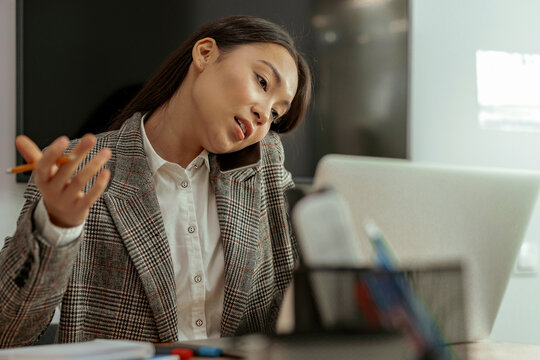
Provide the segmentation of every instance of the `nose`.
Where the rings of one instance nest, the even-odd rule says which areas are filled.
[[[272,120],[271,110],[271,106],[261,103],[257,104],[252,106],[252,111],[255,116],[258,125],[263,125],[267,123]]]

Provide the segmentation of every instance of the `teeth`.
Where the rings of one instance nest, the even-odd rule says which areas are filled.
[[[246,132],[245,125],[235,117],[235,119],[241,128],[242,132],[245,134]]]

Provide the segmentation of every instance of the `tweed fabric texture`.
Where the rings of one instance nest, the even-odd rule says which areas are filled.
[[[98,142],[82,165],[104,147],[112,148],[113,156],[106,166],[112,174],[108,188],[91,209],[82,234],[79,238],[63,246],[53,247],[33,228],[32,213],[41,195],[31,179],[25,193],[25,203],[18,220],[16,234],[7,238],[0,254],[0,348],[33,344],[48,326],[55,308],[62,304],[57,342],[78,342],[96,338],[125,339],[155,342],[178,342],[175,287],[172,260],[150,171],[147,163],[140,133],[140,114],[136,114],[118,130],[98,135]],[[283,149],[278,135],[270,132],[261,143],[261,161],[253,167],[227,172],[220,171],[215,154],[210,156],[210,181],[215,190],[225,261],[225,294],[221,328],[223,337],[255,332],[273,332],[283,294],[290,281],[297,256],[297,247],[290,228],[284,191],[294,186],[291,177],[283,165]]]

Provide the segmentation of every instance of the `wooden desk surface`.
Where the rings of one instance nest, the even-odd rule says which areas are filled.
[[[513,343],[499,342],[487,340],[456,346],[456,348],[467,346],[468,360],[529,360],[540,359],[540,346],[536,345]]]
[[[468,360],[533,360],[537,359],[540,360],[540,345],[536,345],[513,343],[498,342],[486,340],[477,342],[454,346],[458,349],[467,346]],[[221,357],[222,358],[214,358],[217,360],[237,360],[237,359]],[[194,357],[193,360],[206,360],[209,358]]]

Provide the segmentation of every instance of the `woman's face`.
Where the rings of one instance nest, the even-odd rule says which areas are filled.
[[[271,43],[259,43],[239,46],[219,58],[219,53],[207,52],[200,68],[191,90],[195,118],[193,122],[194,132],[203,148],[217,154],[238,151],[263,139],[268,133],[271,123],[287,112],[296,92],[298,80],[296,64],[287,50],[282,46]]]

